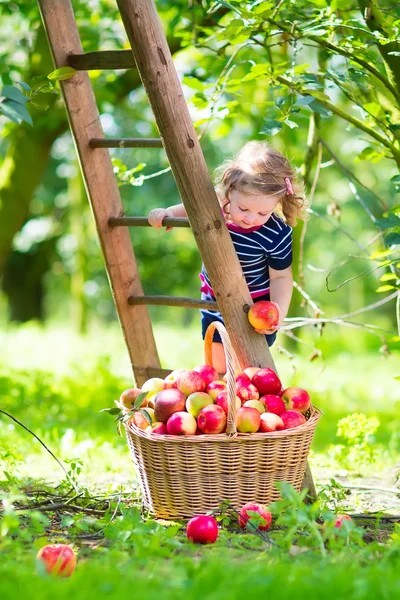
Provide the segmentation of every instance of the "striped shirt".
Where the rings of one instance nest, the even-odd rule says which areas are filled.
[[[269,293],[269,267],[276,270],[282,270],[288,268],[292,263],[292,228],[279,217],[273,213],[266,223],[262,226],[245,229],[231,223],[227,223],[228,228],[246,280],[252,299]],[[202,283],[201,292],[214,295],[208,275],[203,264],[200,276]]]

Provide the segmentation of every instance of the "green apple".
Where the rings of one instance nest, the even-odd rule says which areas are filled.
[[[187,412],[191,414],[192,416],[196,418],[202,409],[206,406],[213,404],[213,398],[208,394],[204,392],[193,392],[186,400],[186,408]]]

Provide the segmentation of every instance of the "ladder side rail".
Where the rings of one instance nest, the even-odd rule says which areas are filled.
[[[141,385],[148,377],[149,369],[160,369],[160,364],[150,320],[146,306],[128,304],[128,297],[144,295],[128,230],[126,227],[110,227],[108,221],[111,217],[124,215],[123,208],[108,149],[90,149],[89,141],[94,138],[104,138],[98,110],[89,76],[86,72],[78,72],[71,78],[60,83],[75,144],[87,192],[105,259],[106,267],[118,315],[134,372],[137,385]],[[56,69],[69,64],[68,58],[70,54],[82,54],[82,47],[73,11],[70,0],[38,0]]]

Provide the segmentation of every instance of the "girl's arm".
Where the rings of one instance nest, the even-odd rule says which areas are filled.
[[[278,306],[279,312],[279,320],[277,326],[267,331],[265,330],[255,330],[259,333],[266,334],[271,334],[278,330],[281,327],[282,323],[288,312],[290,304],[293,289],[293,285],[292,266],[282,270],[276,270],[269,267],[270,285],[270,300]]]
[[[183,218],[187,217],[186,211],[183,204],[177,204],[166,209],[162,208],[158,208],[154,209],[149,213],[148,218],[149,223],[154,227],[158,228],[162,228],[162,222],[165,217],[179,218]],[[170,226],[167,230],[173,229]]]

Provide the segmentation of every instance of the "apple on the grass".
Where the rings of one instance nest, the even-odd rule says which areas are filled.
[[[260,425],[259,432],[264,432],[262,433],[284,430],[284,423],[282,419],[279,415],[269,412],[264,412],[260,417]]]
[[[206,386],[213,381],[217,380],[219,379],[219,375],[215,368],[213,366],[209,365],[201,365],[194,368],[194,371],[198,372],[203,378],[206,384]]]
[[[228,414],[228,393],[226,390],[218,394],[218,395],[215,399],[215,404],[221,407],[224,411],[227,416]],[[237,411],[240,408],[242,404],[240,398],[237,396],[235,396],[235,407]]]
[[[225,381],[221,380],[216,380],[207,385],[206,389],[206,393],[208,393],[213,399],[215,402],[216,397],[223,391],[227,389],[227,384]]]
[[[287,410],[292,410],[297,411],[301,413],[305,413],[309,409],[311,404],[310,397],[307,391],[299,387],[289,387],[284,390],[281,395],[282,399],[284,402]]]
[[[134,388],[130,388],[123,391],[120,397],[118,404],[119,408],[121,408],[122,412],[126,414],[132,410],[135,402],[137,398],[144,390],[134,387]],[[146,397],[140,407],[143,407],[147,406],[148,401]]]
[[[185,369],[176,369],[171,372],[164,380],[165,384],[165,389],[176,388],[177,388],[177,379],[180,372],[184,370]]]
[[[187,397],[193,393],[197,392],[201,392],[205,391],[206,387],[206,383],[201,374],[196,371],[192,370],[183,370],[178,374],[177,381],[177,388]]]
[[[217,522],[214,517],[206,515],[201,515],[191,518],[187,525],[186,532],[188,540],[195,543],[206,544],[210,544],[215,542],[218,536],[218,527]]]
[[[250,308],[248,314],[248,319],[251,325],[256,329],[262,331],[268,331],[277,326],[279,321],[279,309],[275,303],[268,301],[260,301],[254,303]]]
[[[248,400],[242,405],[245,407],[249,407],[256,408],[260,413],[261,414],[265,412],[265,407],[262,402],[261,402],[258,400]]]
[[[159,422],[154,422],[144,430],[148,433],[154,434],[163,435],[167,434],[167,428],[165,423]]]
[[[266,412],[273,413],[279,415],[283,413],[286,409],[285,403],[280,396],[276,395],[268,394],[270,395],[265,395],[260,397],[260,401],[264,404]]]
[[[166,423],[172,414],[179,411],[184,411],[185,407],[186,397],[182,392],[175,388],[168,389],[164,389],[157,394],[154,399],[154,412],[155,420]]]
[[[260,412],[255,408],[242,406],[238,410],[236,414],[236,426],[237,430],[241,433],[253,433],[257,432],[260,426]]]
[[[223,432],[226,426],[226,415],[224,411],[220,406],[213,404],[202,409],[199,414],[197,420],[198,427],[206,434],[218,434]]]
[[[306,423],[306,419],[303,414],[293,410],[284,411],[280,416],[284,424],[284,429],[289,429],[294,428]]]
[[[185,411],[180,411],[171,415],[166,424],[167,429],[167,433],[171,435],[195,435],[197,427],[197,423],[195,418],[192,415]]]
[[[205,406],[213,404],[213,398],[208,394],[204,392],[195,392],[189,396],[186,400],[186,408],[187,412],[191,414],[193,417],[197,418],[199,413]]]
[[[345,514],[338,514],[337,513],[336,518],[334,525],[334,528],[336,528],[340,529],[345,521],[353,521],[351,517],[349,515]]]
[[[256,372],[252,378],[251,382],[255,385],[261,396],[268,395],[279,395],[282,389],[282,385],[279,378],[273,369],[269,368],[262,368]]]
[[[235,391],[237,396],[241,399],[242,403],[246,402],[248,400],[259,400],[259,393],[255,385],[251,383],[248,377],[244,375],[237,377],[235,387]]]
[[[50,544],[52,545],[47,545],[41,548],[37,554],[37,560],[41,561],[44,565],[47,573],[56,575],[62,577],[69,577],[74,572],[76,565],[76,556],[74,551],[69,545],[63,544]]]
[[[244,529],[245,529],[249,520],[255,516],[250,513],[257,513],[263,520],[256,525],[253,526],[261,531],[265,531],[269,529],[271,525],[272,521],[272,514],[270,513],[265,505],[260,504],[253,502],[249,502],[242,507],[239,514],[239,525]]]

